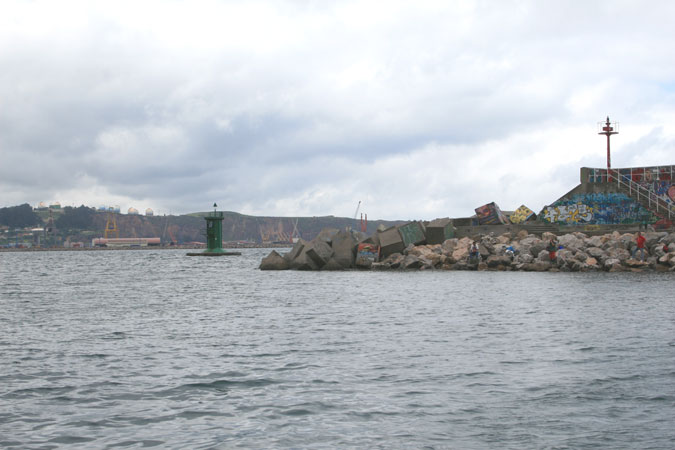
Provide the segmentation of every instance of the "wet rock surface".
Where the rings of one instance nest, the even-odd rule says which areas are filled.
[[[369,270],[459,270],[524,271],[542,272],[547,271],[574,272],[599,271],[616,272],[627,271],[638,272],[642,271],[675,272],[675,233],[661,232],[644,232],[646,239],[644,261],[636,250],[636,234],[615,232],[599,236],[591,236],[576,232],[556,236],[547,232],[540,235],[530,234],[526,232],[482,235],[469,237],[447,239],[441,243],[404,244],[404,240],[399,231],[403,226],[380,231],[370,237],[351,230],[328,230],[309,242],[300,240],[283,257],[273,250],[261,263],[260,270],[346,270],[350,269]],[[356,264],[359,243],[379,244],[379,259],[364,266]],[[552,239],[558,249],[553,260],[547,248]],[[480,255],[472,257],[469,249],[474,242],[477,246]],[[668,244],[670,251],[664,251],[664,244]]]

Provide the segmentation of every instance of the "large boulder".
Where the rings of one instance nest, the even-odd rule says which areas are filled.
[[[541,239],[547,242],[551,240],[551,239],[556,240],[557,238],[556,234],[549,232],[543,232],[542,235]]]
[[[441,249],[444,255],[451,255],[457,247],[458,245],[459,239],[455,238],[451,238],[443,242],[441,246]]]
[[[453,252],[451,256],[451,258],[455,261],[460,261],[466,259],[469,255],[469,248],[465,246],[460,246],[462,247],[457,247]]]
[[[627,250],[623,248],[611,248],[606,252],[608,258],[617,259],[622,262],[630,258],[631,256],[630,252]],[[647,257],[648,256],[646,251],[645,253]]]
[[[621,266],[621,262],[619,259],[613,258],[607,258],[604,262],[602,267],[606,270],[610,270],[610,272],[613,268],[615,272],[618,266],[619,269]]]
[[[587,266],[590,268],[597,269],[599,268],[599,264],[597,259],[596,261],[596,259],[591,257],[592,258],[589,258],[585,261]]]
[[[597,247],[590,247],[586,249],[585,253],[586,253],[590,256],[599,259],[601,259],[605,257],[605,253],[601,248]]]
[[[493,268],[506,267],[510,266],[512,261],[510,257],[504,256],[490,255],[486,261],[488,268]]]
[[[400,267],[406,270],[417,269],[422,268],[425,264],[424,258],[412,255],[408,254],[410,255],[405,256],[402,262]]]
[[[544,272],[550,269],[552,264],[545,262],[538,261],[533,263],[523,264],[521,268],[523,271],[536,272]]]
[[[510,233],[503,233],[503,234],[497,237],[497,243],[502,244],[508,245],[511,241],[511,237]]]
[[[487,256],[491,254],[495,254],[495,247],[499,245],[498,240],[492,235],[488,235],[486,236],[482,236],[478,244],[479,251],[483,257],[487,258]]]
[[[381,262],[389,266],[390,268],[395,269],[400,267],[405,257],[400,253],[395,253],[391,255],[390,255]]]
[[[514,257],[514,259],[513,263],[516,264],[528,264],[533,263],[534,259],[532,255],[528,253],[520,253]]]
[[[566,234],[558,237],[558,244],[563,246],[564,248],[577,250],[584,247],[584,242],[582,238],[580,238],[574,234]]]
[[[535,257],[538,255],[541,250],[545,249],[547,244],[542,240],[533,235],[529,235],[520,241],[519,245],[521,253],[528,253]]]
[[[260,270],[286,270],[290,269],[289,262],[281,255],[274,249],[267,257],[263,258],[259,267]]]
[[[594,236],[590,237],[585,240],[585,245],[588,247],[596,247],[601,248],[604,243],[605,243],[607,239],[603,234],[603,236],[597,235],[599,236]]]
[[[589,256],[589,254],[583,251],[579,251],[574,254],[574,259],[580,262],[584,262],[588,260],[588,259],[593,256]]]
[[[428,255],[434,253],[434,251],[430,246],[424,245],[420,245],[422,246],[417,246],[413,247],[409,250],[408,250],[407,254],[412,254],[413,256],[417,256],[428,257]]]
[[[533,244],[529,249],[530,254],[535,257],[537,257],[542,253],[540,252],[545,251],[548,244],[545,242],[541,240],[539,240],[539,241]]]

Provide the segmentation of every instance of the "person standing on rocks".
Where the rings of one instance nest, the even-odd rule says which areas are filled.
[[[557,242],[552,238],[551,238],[548,245],[547,245],[546,249],[549,253],[549,258],[551,262],[555,262],[556,258],[556,255],[558,248]]]
[[[644,262],[645,248],[646,239],[639,230],[636,236],[636,247],[633,252],[633,258],[635,258],[635,256],[638,250],[640,250],[641,254],[641,261]]]
[[[474,263],[480,262],[479,261],[480,255],[479,250],[476,243],[474,242],[473,242],[469,250],[469,262]]]

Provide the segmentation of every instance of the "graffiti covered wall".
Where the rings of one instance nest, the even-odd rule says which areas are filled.
[[[656,167],[641,167],[612,169],[608,177],[607,169],[590,169],[588,181],[592,183],[600,183],[616,181],[617,172],[623,181],[632,181],[639,184],[643,187],[652,192],[668,203],[675,204],[675,166],[658,166]]]
[[[544,207],[539,216],[541,220],[551,223],[556,223],[564,225],[603,224],[622,224],[653,223],[657,218],[649,211],[641,205],[623,193],[587,193],[574,195],[567,199],[560,200],[551,205]]]

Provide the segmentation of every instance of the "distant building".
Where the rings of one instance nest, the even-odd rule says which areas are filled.
[[[151,208],[147,208],[145,211],[145,215],[148,216],[153,216],[154,214],[153,210]]]
[[[139,211],[135,208],[134,207],[130,207],[128,210],[128,214],[131,215],[139,215]]]
[[[49,205],[49,208],[52,209],[61,209],[61,204],[58,202],[54,202],[54,203]]]
[[[111,238],[107,239],[103,238],[96,238],[92,240],[92,246],[97,247],[136,247],[159,246],[162,240],[158,237],[154,237],[152,238]]]

